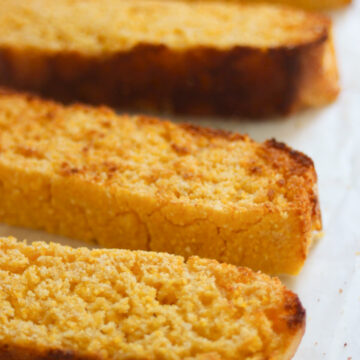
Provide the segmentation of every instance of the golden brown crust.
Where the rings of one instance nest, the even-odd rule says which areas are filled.
[[[271,139],[266,141],[265,143],[265,147],[277,149],[283,151],[289,155],[291,159],[293,159],[298,165],[295,170],[291,170],[294,171],[303,173],[309,169],[314,167],[314,163],[311,158],[306,155],[303,153],[290,148],[289,146],[282,142],[277,141],[277,140],[273,138]]]
[[[307,170],[309,168],[313,168],[314,164],[312,159],[306,155],[298,151],[291,149],[289,146],[282,142],[278,142],[276,139],[272,138],[272,139],[266,141],[265,144],[266,147],[278,149],[283,151],[289,154],[290,157],[294,160],[300,165],[299,168],[300,168],[302,172]]]
[[[297,332],[300,326],[300,329],[304,324],[304,323],[306,316],[306,312],[297,296],[293,296],[295,295],[289,291],[286,297],[284,308],[288,313],[286,319],[288,327],[290,330],[294,330],[294,328]]]
[[[284,359],[291,359],[295,354],[299,344],[305,332],[306,324],[306,312],[301,303],[298,297],[289,291],[286,291],[284,305],[284,309],[289,314],[285,317],[289,331],[293,333],[292,343],[288,347],[284,353],[283,356]]]
[[[339,77],[331,28],[329,23],[329,30],[327,34],[327,41],[324,42],[316,46],[312,45],[303,51],[299,60],[299,68],[306,69],[299,81],[298,100],[293,106],[293,111],[302,107],[310,107],[321,106],[334,100],[337,96],[340,90],[339,85]]]
[[[303,204],[305,210],[309,205],[312,208],[313,230],[320,230],[322,227],[322,222],[317,189],[317,176],[314,165],[313,160],[303,153],[292,149],[284,143],[276,141],[275,139],[270,139],[264,143],[264,148],[267,150],[261,154],[277,169],[284,171],[284,176],[285,182],[290,182],[300,176],[304,177],[308,180],[303,184],[306,188],[306,191],[309,195],[309,203]],[[286,195],[290,198],[294,197],[294,193],[291,191]],[[288,162],[290,158],[292,161]]]
[[[88,56],[74,52],[52,52],[4,47],[0,48],[0,83],[21,90],[35,91],[46,97],[54,98],[63,102],[83,101],[95,104],[106,104],[123,109],[157,110],[182,114],[260,117],[279,115],[285,115],[308,106],[321,106],[335,99],[338,92],[338,83],[335,56],[332,48],[331,23],[327,18],[319,15],[309,15],[309,21],[316,22],[321,30],[308,43],[296,42],[283,46],[264,48],[245,46],[235,46],[227,49],[205,46],[198,46],[181,50],[172,49],[164,45],[140,44],[129,50],[104,56]]]

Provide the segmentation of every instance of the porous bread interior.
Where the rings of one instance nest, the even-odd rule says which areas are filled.
[[[227,136],[203,136],[171,123],[144,118],[140,116],[119,116],[109,110],[83,107],[60,107],[48,102],[34,101],[27,102],[22,96],[0,96],[0,129],[1,163],[28,171],[64,176],[69,175],[80,177],[84,180],[105,185],[112,190],[126,189],[129,193],[164,199],[169,201],[207,207],[220,211],[234,209],[243,210],[261,206],[270,199],[274,206],[286,208],[290,202],[285,184],[284,174],[269,163],[258,154],[260,146],[245,136],[231,141]]]
[[[0,46],[23,49],[36,49],[49,52],[68,51],[85,54],[109,54],[119,51],[125,51],[139,44],[165,45],[173,49],[184,49],[194,46],[206,46],[218,48],[227,48],[235,46],[265,47],[292,46],[315,41],[327,34],[329,23],[325,18],[298,10],[261,4],[241,4],[217,2],[192,2],[153,0],[85,0],[66,0],[49,2],[45,0],[3,0],[1,4],[0,21]]]
[[[278,280],[249,270],[193,257],[185,264],[183,258],[165,254],[138,251],[73,249],[56,244],[34,243],[30,246],[11,238],[0,238],[0,345],[17,346],[25,350],[44,351],[48,349],[59,349],[81,355],[95,355],[102,359],[122,359],[124,354],[130,358],[145,359],[192,359],[201,354],[214,354],[208,359],[283,359],[280,355],[285,352],[299,328],[286,324],[285,296],[295,296],[286,290]],[[302,327],[302,316],[298,325]]]

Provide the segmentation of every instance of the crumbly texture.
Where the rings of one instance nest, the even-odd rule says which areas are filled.
[[[102,54],[128,50],[139,44],[162,44],[172,49],[178,49],[196,46],[209,46],[224,49],[235,46],[273,47],[306,44],[324,35],[324,27],[321,18],[301,11],[267,5],[224,4],[220,2],[216,3],[152,0],[91,0],[65,0],[53,2],[50,7],[47,0],[3,0],[0,16],[0,46],[15,46],[19,48],[46,49],[50,52],[76,51],[82,54]]]
[[[0,220],[11,224],[38,228],[110,247],[164,251],[185,256],[197,255],[275,273],[297,273],[305,261],[314,231],[322,229],[316,187],[316,173],[311,159],[272,139],[260,145],[243,135],[198,127],[188,124],[176,124],[142,116],[120,116],[106,108],[94,108],[77,105],[66,107],[30,96],[3,91],[0,95]]]
[[[305,325],[305,312],[297,296],[288,290],[276,279],[242,268],[194,257],[185,262],[182,257],[141,251],[75,249],[55,244],[17,242],[14,238],[0,238],[0,359],[66,359],[90,359],[97,360],[136,359],[261,360],[265,359],[282,360],[291,358],[302,336]]]
[[[187,114],[209,114],[258,117],[286,114],[308,106],[321,106],[334,100],[339,92],[337,67],[332,42],[330,20],[323,16],[289,8],[260,4],[243,4],[216,2],[145,0],[65,0],[52,2],[50,7],[47,0],[2,0],[0,16],[0,84],[23,90],[31,90],[62,101],[84,101],[97,104],[103,103],[123,108],[158,110]]]

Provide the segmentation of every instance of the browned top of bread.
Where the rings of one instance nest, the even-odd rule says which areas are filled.
[[[1,4],[0,21],[0,46],[24,49],[39,49],[51,52],[75,52],[83,54],[107,54],[124,51],[141,44],[164,45],[173,49],[182,49],[191,47],[206,46],[221,48],[244,46],[265,48],[278,47],[289,47],[316,42],[328,36],[330,24],[328,19],[320,15],[311,14],[295,9],[262,4],[246,4],[242,3],[165,1],[161,0],[94,0],[90,1],[78,0],[66,0],[50,2],[43,0],[3,0]]]
[[[297,211],[302,212],[313,211],[313,229],[321,228],[316,189],[316,175],[312,160],[305,155],[273,140],[260,144],[253,141],[248,136],[219,130],[208,129],[188,124],[179,125],[149,117],[117,115],[107,108],[95,108],[78,105],[66,107],[30,96],[0,90],[0,162],[24,169],[29,169],[53,176],[74,177],[106,187],[110,193],[129,191],[134,194],[155,199],[159,207],[171,202],[194,206],[199,215],[208,208],[218,213],[220,222],[221,214],[225,212],[235,213],[250,209],[262,209],[266,211]]]
[[[36,243],[30,246],[13,238],[0,238],[0,358],[29,359],[89,359],[98,360],[131,358],[136,359],[242,359],[254,360],[290,358],[302,336],[305,324],[305,312],[297,296],[285,288],[278,279],[233,266],[193,257],[185,263],[183,258],[166,254],[139,251],[74,249],[56,244]]]

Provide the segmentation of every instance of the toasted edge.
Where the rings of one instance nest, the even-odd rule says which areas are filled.
[[[270,150],[270,156],[266,158],[272,163],[272,166],[285,172],[285,177],[288,178],[292,176],[301,176],[307,179],[306,188],[309,195],[309,199],[312,205],[312,230],[320,231],[322,228],[322,219],[321,215],[317,185],[317,175],[313,160],[302,152],[294,150],[287,145],[272,138],[273,139],[268,140],[263,143],[263,148]],[[284,154],[288,156],[285,159],[283,156]]]
[[[301,303],[297,295],[294,300],[292,305],[288,304],[289,307],[295,311],[289,316],[288,323],[290,328],[294,329],[295,333],[293,335],[292,340],[289,345],[287,349],[283,355],[283,360],[291,360],[295,354],[300,344],[306,329],[306,312]]]
[[[308,42],[295,41],[285,45],[265,49],[248,46],[235,46],[223,49],[212,46],[198,46],[180,51],[156,44],[139,44],[125,52],[117,52],[109,56],[86,56],[75,51],[59,53],[30,49],[21,49],[0,47],[0,80],[2,84],[22,90],[36,91],[47,97],[52,97],[63,102],[84,101],[97,105],[105,103],[115,107],[136,109],[157,110],[171,113],[205,115],[247,116],[255,118],[289,114],[305,108],[322,106],[335,100],[339,92],[339,79],[331,30],[331,21],[324,15],[308,13],[309,20],[317,23],[321,30]],[[236,71],[240,74],[241,82],[229,81]],[[139,72],[140,68],[142,73],[133,79],[126,74],[132,71]],[[159,72],[156,65],[159,61],[169,65]],[[157,71],[157,82],[151,81],[154,71]],[[209,81],[210,89],[203,84],[202,77]],[[134,59],[148,59],[136,65]],[[128,69],[125,73],[118,70],[119,66]],[[218,65],[224,63],[220,72]],[[99,86],[103,86],[103,91],[98,91]],[[194,82],[191,87],[186,82]],[[138,96],[139,85],[142,90]]]
[[[332,23],[330,19],[327,19],[327,33],[323,40],[315,46],[315,44],[310,44],[302,53],[299,61],[299,65],[303,70],[303,74],[299,81],[298,100],[293,106],[292,112],[299,109],[311,107],[320,107],[332,102],[336,99],[340,91],[338,67],[336,57],[332,31]]]

